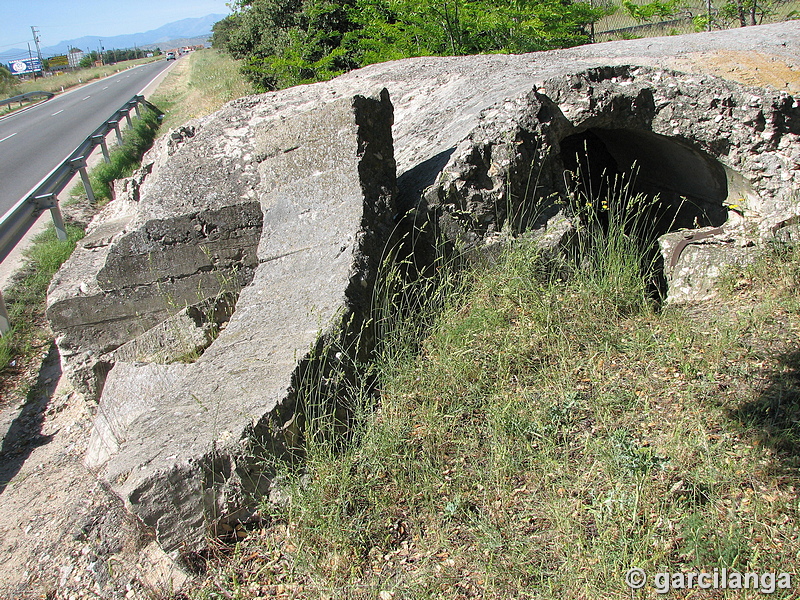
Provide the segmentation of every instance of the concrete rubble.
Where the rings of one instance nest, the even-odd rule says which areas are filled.
[[[257,468],[255,456],[291,452],[297,445],[296,394],[304,366],[317,345],[352,343],[345,322],[357,333],[369,312],[370,293],[378,268],[378,257],[393,227],[395,174],[391,135],[392,107],[386,92],[375,98],[356,96],[295,113],[289,121],[271,112],[264,99],[250,99],[247,111],[229,107],[197,132],[162,168],[144,180],[136,209],[125,219],[104,220],[62,272],[50,296],[50,318],[57,324],[73,306],[107,306],[121,316],[112,322],[101,310],[86,309],[86,333],[78,326],[61,328],[60,345],[108,353],[93,367],[119,360],[104,383],[86,462],[124,499],[128,508],[156,533],[159,543],[167,550],[197,547],[225,521],[245,518],[257,502],[249,497],[269,490],[269,479]],[[212,344],[192,363],[159,364],[152,355],[169,347],[186,347],[171,339],[197,337],[201,313],[210,316],[206,320],[220,329]],[[179,309],[139,336],[137,328],[169,312],[169,305]],[[191,161],[195,186],[185,183],[182,161]],[[91,281],[91,292],[70,296],[74,286]],[[87,264],[102,265],[93,280],[80,269]],[[223,189],[214,189],[213,177],[224,179]],[[108,222],[119,224],[119,230],[111,234]],[[116,279],[115,291],[102,289]],[[150,357],[150,363],[125,362]],[[195,347],[202,349],[205,331]],[[113,351],[114,344],[133,338]],[[176,208],[166,214],[165,202]],[[358,340],[368,350],[369,339]],[[238,295],[234,311],[231,295]]]
[[[65,371],[87,395],[100,398],[86,464],[106,481],[167,551],[201,549],[208,535],[252,515],[258,498],[270,492],[272,474],[263,457],[292,456],[303,443],[303,410],[297,410],[298,395],[316,355],[334,363],[357,344],[361,359],[375,342],[368,330],[372,291],[382,259],[409,211],[454,250],[479,255],[503,238],[533,227],[552,248],[569,232],[569,217],[554,199],[603,183],[579,175],[582,168],[631,177],[635,191],[657,196],[669,217],[658,223],[670,302],[707,298],[724,264],[747,262],[763,239],[795,235],[800,203],[800,101],[786,92],[749,87],[707,75],[679,73],[664,67],[664,56],[689,55],[695,36],[592,46],[532,55],[408,59],[364,68],[327,82],[242,99],[161,139],[138,173],[117,188],[117,199],[102,213],[50,289],[48,315],[58,340]],[[751,50],[797,56],[800,51],[800,24],[784,24],[779,31],[793,34],[790,45],[750,43]],[[718,45],[747,49],[749,42],[717,36]]]

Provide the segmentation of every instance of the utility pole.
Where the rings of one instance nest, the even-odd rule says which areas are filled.
[[[104,49],[102,45],[102,39],[99,39],[100,50],[99,51],[99,58],[102,66],[103,65],[105,64],[104,57],[103,58]]]
[[[36,26],[31,26],[33,37],[37,51],[37,56],[42,67],[42,73],[44,76],[43,58],[41,52],[38,35],[39,31],[34,27]]]
[[[29,59],[32,64],[33,58],[33,56],[31,50],[30,43],[26,44],[28,45]],[[33,69],[33,76],[35,82],[36,80],[36,71],[37,70]]]

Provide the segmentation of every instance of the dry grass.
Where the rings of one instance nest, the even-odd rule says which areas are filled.
[[[284,491],[292,500],[286,505],[264,504],[263,524],[214,560],[192,598],[416,598],[630,598],[624,579],[627,569],[638,566],[649,573],[722,570],[794,572],[800,552],[798,536],[800,373],[797,333],[800,328],[800,251],[785,247],[767,249],[758,267],[731,274],[721,300],[695,307],[631,308],[611,288],[588,284],[585,276],[554,277],[533,249],[520,242],[493,270],[478,273],[442,307],[428,307],[441,315],[414,358],[382,364],[378,410],[365,403],[354,442],[344,450],[312,443],[302,472],[286,471]],[[695,590],[672,593],[684,598],[761,598],[759,591]],[[635,597],[655,597],[652,587]],[[778,589],[772,597],[794,597]]]
[[[212,48],[192,53],[188,59],[181,60],[170,72],[151,100],[166,113],[164,124],[165,129],[170,129],[181,125],[191,119],[208,115],[217,110],[228,101],[253,93],[251,85],[245,81],[239,72],[238,63],[229,56]]]

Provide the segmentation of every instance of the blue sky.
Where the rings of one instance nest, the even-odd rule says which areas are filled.
[[[166,24],[186,18],[202,17],[211,14],[226,14],[230,12],[225,0],[136,0],[132,2],[121,2],[113,0],[0,0],[0,53],[13,47],[26,48],[28,42],[32,42],[31,25],[36,26],[39,31],[41,47],[55,45],[62,41],[88,36],[109,36],[138,33],[154,29]]]

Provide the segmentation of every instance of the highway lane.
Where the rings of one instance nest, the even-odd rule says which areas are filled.
[[[128,100],[146,87],[148,83],[172,63],[162,60],[123,71],[115,75],[86,85],[55,97],[23,112],[14,114],[0,120],[0,215],[4,214],[59,164],[88,136]],[[113,141],[114,135],[110,134],[109,143]]]

